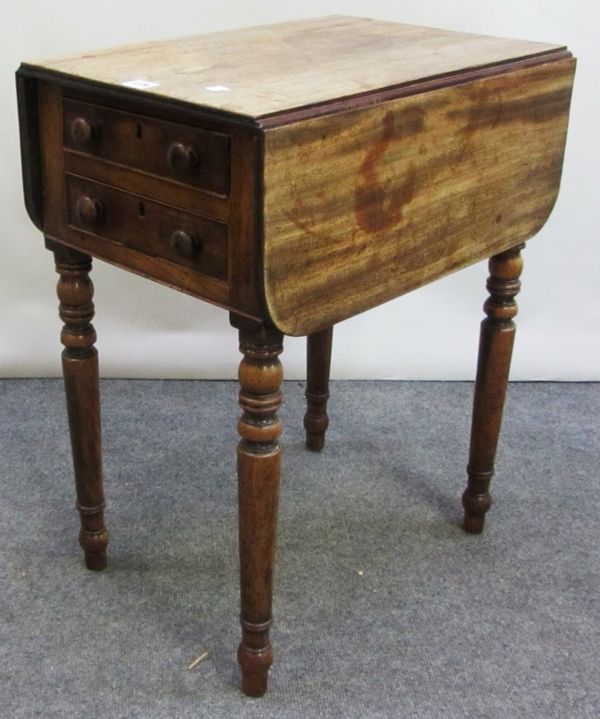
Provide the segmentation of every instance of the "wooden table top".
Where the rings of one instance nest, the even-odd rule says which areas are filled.
[[[24,176],[33,218],[49,237],[253,318],[266,319],[287,335],[312,334],[456,270],[525,242],[542,228],[555,202],[560,183],[575,62],[564,46],[488,37],[361,18],[333,16],[117,48],[25,66],[19,72],[25,157],[45,159],[41,169],[25,161]],[[111,212],[92,229],[78,226],[73,214],[77,198],[110,206]],[[203,236],[202,251],[191,261],[171,246],[183,232]],[[189,176],[179,174],[169,156],[173,149],[186,157],[203,157]],[[101,128],[85,148],[73,140],[73,121]],[[165,222],[180,234],[162,237]]]
[[[112,48],[70,57],[28,63],[24,65],[85,79],[95,83],[131,87],[155,95],[241,115],[254,120],[320,104],[440,77],[452,77],[461,72],[557,52],[564,46],[426,28],[372,19],[342,16],[330,16]]]

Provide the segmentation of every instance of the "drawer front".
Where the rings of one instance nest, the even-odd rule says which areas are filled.
[[[123,245],[149,256],[161,258],[219,280],[228,281],[228,228],[225,224],[204,218],[134,194],[109,187],[78,176],[66,174],[67,223],[72,227]]]
[[[219,195],[228,196],[230,186],[230,139],[228,134],[130,113],[65,98],[63,102],[63,144],[65,149],[98,158]]]

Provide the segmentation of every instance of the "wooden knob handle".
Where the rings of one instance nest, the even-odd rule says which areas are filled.
[[[92,145],[97,138],[98,133],[96,125],[91,121],[83,117],[78,117],[71,123],[71,135],[75,144],[81,147],[86,147]]]
[[[186,258],[191,258],[201,250],[201,241],[195,234],[187,232],[183,230],[175,230],[170,237],[170,245],[177,253]]]
[[[183,143],[176,142],[171,144],[168,149],[167,156],[168,162],[170,167],[174,173],[181,175],[189,174],[198,164],[198,154],[193,146],[183,144]]]
[[[84,195],[77,200],[75,208],[75,213],[78,220],[81,224],[88,225],[94,225],[99,223],[101,219],[103,211],[101,203],[95,199]]]

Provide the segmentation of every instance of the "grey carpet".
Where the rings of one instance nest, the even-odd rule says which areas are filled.
[[[320,456],[303,450],[303,388],[301,382],[286,383],[284,455],[273,637],[276,654],[268,696],[255,701],[239,694],[235,650],[238,640],[235,458],[236,384],[228,382],[112,381],[102,382],[107,518],[112,535],[108,570],[100,575],[84,570],[80,557],[61,382],[54,380],[8,380],[0,382],[1,505],[0,510],[0,712],[1,718],[271,718],[324,717],[531,718],[599,717],[600,713],[599,384],[512,384],[494,486],[496,500],[484,536],[466,536],[459,527],[472,386],[464,383],[333,382],[328,445]],[[190,672],[187,663],[207,648],[211,656]]]

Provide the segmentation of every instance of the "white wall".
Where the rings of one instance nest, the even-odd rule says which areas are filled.
[[[561,194],[550,221],[526,250],[513,379],[600,380],[600,200],[597,179],[600,168],[600,56],[597,49],[600,5],[592,0],[436,0],[369,0],[305,0],[301,3],[231,0],[212,3],[190,0],[144,3],[139,0],[103,0],[89,5],[76,0],[0,0],[0,25],[3,34],[0,52],[0,217],[2,257],[0,264],[0,376],[55,376],[59,374],[59,322],[56,314],[55,283],[51,254],[44,250],[40,235],[27,218],[22,203],[14,75],[20,61],[121,44],[334,13],[360,15],[451,29],[567,44],[579,60]],[[234,378],[239,357],[235,332],[229,326],[226,312],[97,261],[94,273],[101,368],[104,376],[207,378]],[[338,325],[335,331],[333,377],[344,378],[469,379],[473,377],[477,336],[487,270],[483,263]],[[287,378],[304,376],[304,340],[288,338],[284,358]]]

